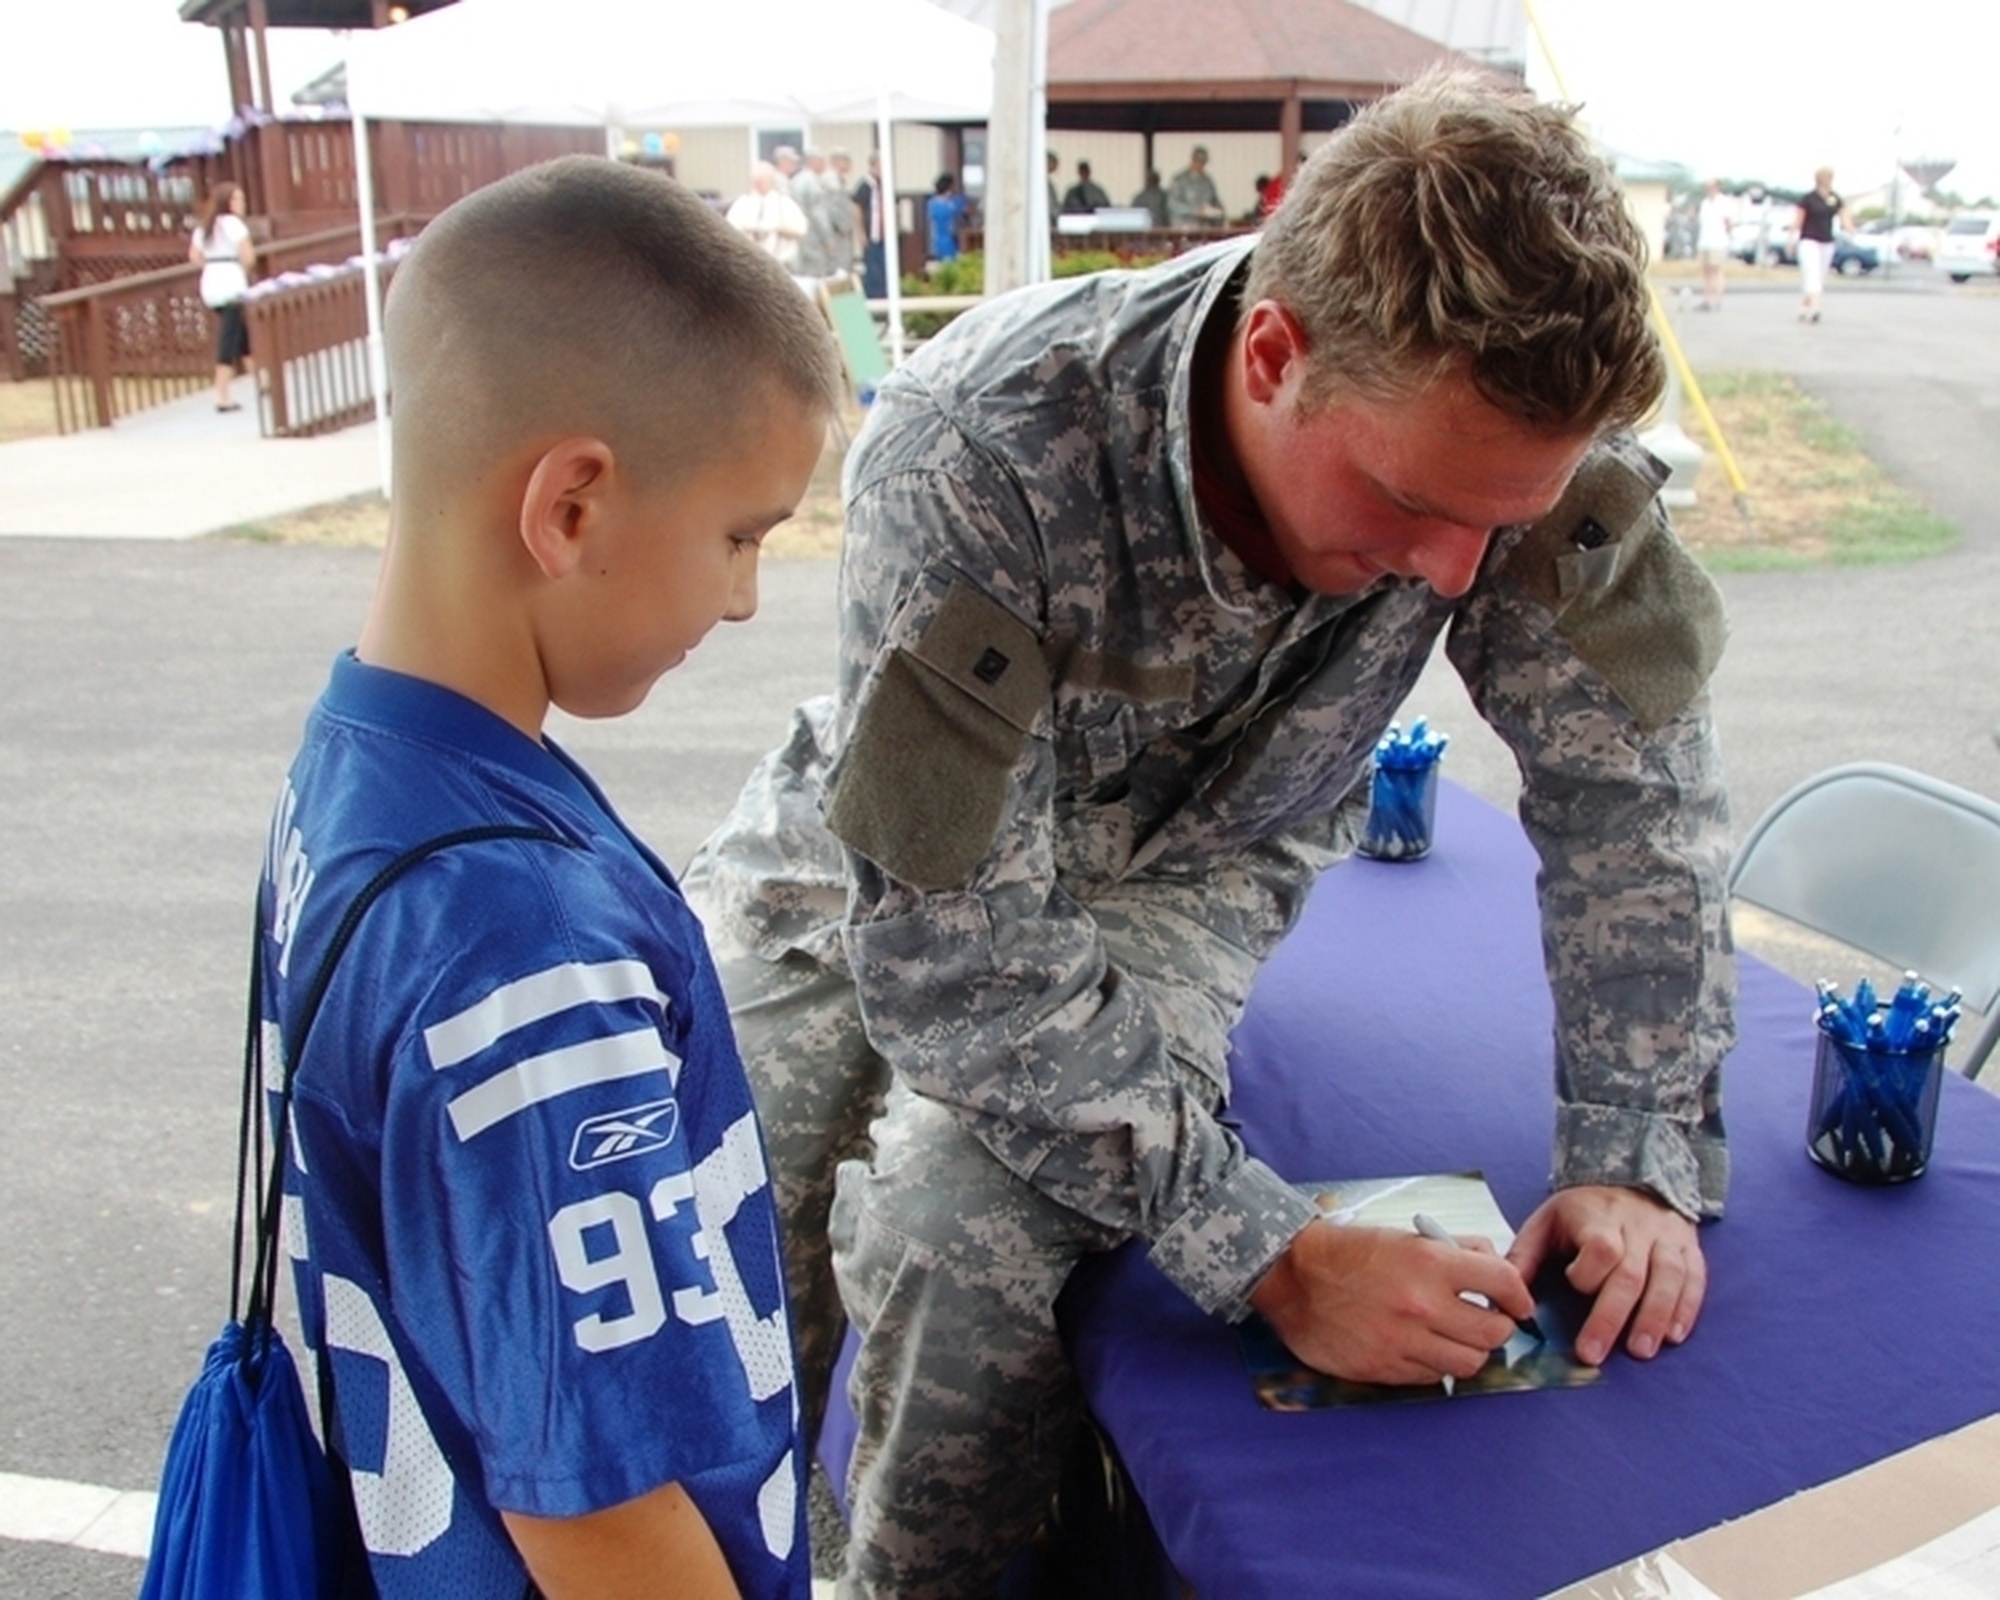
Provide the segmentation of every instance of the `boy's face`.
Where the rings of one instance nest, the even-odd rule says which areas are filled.
[[[625,484],[611,498],[586,575],[588,603],[579,613],[568,683],[554,697],[564,709],[578,716],[616,716],[638,705],[661,676],[679,664],[718,621],[746,621],[756,610],[758,550],[765,533],[792,514],[808,486],[825,438],[825,417],[788,398],[764,406],[760,425],[740,429],[742,438],[698,468],[650,491]]]

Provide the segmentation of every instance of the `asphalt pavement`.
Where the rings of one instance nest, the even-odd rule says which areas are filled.
[[[298,443],[258,440],[249,412],[219,415],[203,396],[99,435],[1,446],[0,634],[0,1090],[0,1217],[0,1595],[107,1600],[132,1594],[147,1502],[178,1405],[225,1313],[236,1087],[250,906],[270,801],[329,660],[357,630],[376,567],[374,553],[187,537],[373,487],[379,467],[369,430]],[[1788,370],[1859,431],[1879,461],[1963,530],[1953,551],[1899,567],[1725,576],[1733,639],[1714,688],[1717,718],[1742,824],[1793,782],[1841,759],[1887,758],[2000,796],[2000,363],[2000,289],[1949,287],[1916,270],[1882,282],[1834,285],[1820,325],[1799,325],[1789,291],[1734,292],[1717,315],[1677,317],[1694,365]],[[722,812],[751,762],[783,734],[788,706],[829,681],[835,643],[831,563],[768,561],[759,619],[719,631],[630,718],[557,728],[644,833],[678,864]],[[1511,797],[1512,763],[1481,731],[1447,672],[1428,674],[1410,703],[1455,735],[1446,771],[1495,801]]]

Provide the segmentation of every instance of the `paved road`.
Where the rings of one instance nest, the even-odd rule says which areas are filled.
[[[0,1135],[0,1474],[149,1490],[176,1407],[223,1313],[242,974],[251,893],[270,798],[328,658],[352,635],[372,581],[372,554],[226,544],[0,539],[0,1086],[9,1108]],[[1864,432],[1879,456],[1967,532],[1959,550],[1907,568],[1727,578],[1735,639],[1715,693],[1743,818],[1795,780],[1839,758],[1888,756],[1999,794],[2000,538],[1992,511],[2000,499],[2000,297],[1919,282],[1834,291],[1821,326],[1800,328],[1787,295],[1738,293],[1719,317],[1681,319],[1696,365],[1787,368]],[[565,733],[640,828],[680,862],[732,794],[743,769],[782,732],[786,707],[825,680],[833,646],[830,566],[769,563],[759,622],[720,632],[630,720]],[[34,1488],[0,1476],[0,1595],[124,1600],[137,1576],[130,1557],[24,1538]],[[1459,736],[1449,761],[1456,776],[1500,797],[1511,776],[1440,682],[1427,680],[1418,704]]]

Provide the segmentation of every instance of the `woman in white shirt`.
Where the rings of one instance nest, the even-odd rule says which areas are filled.
[[[231,386],[237,369],[254,372],[243,306],[255,255],[245,218],[246,200],[243,190],[232,182],[220,182],[212,187],[190,246],[189,260],[202,267],[199,292],[204,303],[217,313],[218,329],[215,375],[216,409],[224,413],[241,409],[232,399]]]

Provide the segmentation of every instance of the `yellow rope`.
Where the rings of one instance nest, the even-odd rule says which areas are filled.
[[[1664,347],[1680,376],[1688,398],[1717,451],[1736,497],[1739,509],[1748,517],[1747,484],[1678,341],[1656,287],[1649,282],[1649,292],[1656,324]]]
[[[1750,515],[1745,480],[1673,330],[1658,292],[1649,279],[1648,284],[1652,313],[1661,341],[1681,378],[1689,400],[1720,457],[1733,490],[1737,508],[1747,522]],[[1525,14],[1561,98],[1568,103],[1574,100],[1547,35],[1536,0],[1523,0]]]

